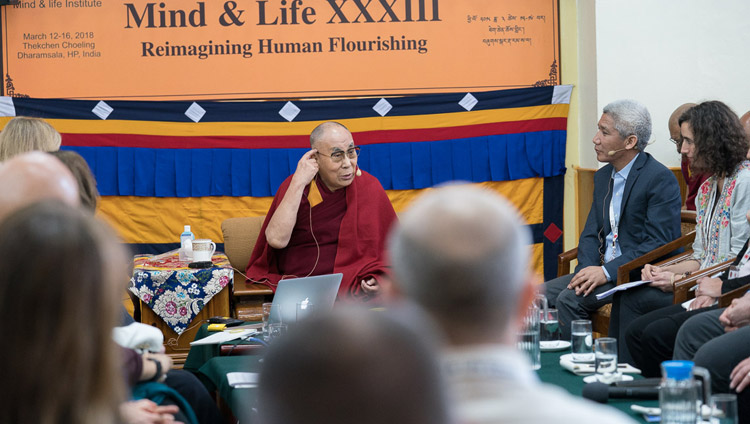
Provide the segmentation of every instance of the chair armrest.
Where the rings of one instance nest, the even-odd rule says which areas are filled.
[[[674,282],[673,289],[674,296],[673,301],[674,304],[682,303],[695,296],[695,292],[689,289],[695,286],[697,280],[703,277],[712,275],[725,270],[730,267],[735,258],[726,261],[704,269],[695,272],[683,279],[677,280]]]
[[[696,219],[697,215],[696,211],[684,210],[685,209],[681,210],[681,223],[694,224],[696,224]]]
[[[746,292],[750,289],[750,284],[738,288],[724,294],[720,295],[718,304],[719,308],[724,308],[730,306],[732,301],[737,298],[744,296]]]
[[[562,253],[558,255],[558,277],[569,274],[570,272],[570,262],[577,258],[578,247]]]
[[[669,254],[677,249],[693,243],[695,238],[695,231],[691,231],[691,232],[647,253],[620,266],[617,273],[617,285],[630,282],[630,272],[639,268]],[[684,254],[679,256],[684,260]]]

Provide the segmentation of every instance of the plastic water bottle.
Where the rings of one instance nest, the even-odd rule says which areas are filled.
[[[692,374],[694,363],[690,361],[666,361],[662,363],[663,381],[659,393],[659,403],[661,410],[661,424],[695,424],[697,420],[697,388]]]
[[[181,248],[180,246],[179,257],[180,261],[192,261],[193,256],[192,253],[192,242],[195,238],[193,232],[192,234],[190,225],[185,225],[183,233],[180,236]]]

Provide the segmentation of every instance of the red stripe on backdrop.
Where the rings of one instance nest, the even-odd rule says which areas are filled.
[[[259,149],[278,148],[305,148],[309,146],[309,136],[171,136],[126,134],[85,134],[63,133],[62,144],[66,146],[99,147],[126,147],[183,149],[218,148],[255,148]],[[370,144],[416,142],[468,138],[501,134],[508,134],[552,130],[567,130],[567,118],[548,118],[441,128],[369,131],[354,133],[356,143],[362,145]]]

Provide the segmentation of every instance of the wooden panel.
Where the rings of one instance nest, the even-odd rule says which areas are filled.
[[[594,184],[594,175],[597,169],[593,169],[574,167],[576,186],[576,201],[577,215],[576,230],[576,239],[578,239],[584,227],[593,200]]]
[[[145,304],[141,303],[141,317],[143,323],[154,326],[162,331],[164,335],[166,353],[171,356],[174,362],[174,368],[182,368],[190,348],[189,343],[193,341],[201,323],[213,316],[229,316],[230,312],[229,305],[229,293],[231,285],[227,285],[224,289],[212,298],[195,318],[190,323],[186,331],[179,335],[175,332],[157,315]]]
[[[687,186],[681,171],[681,167],[670,167],[669,169],[671,170],[677,179],[680,188],[680,192],[682,201],[681,204],[684,206],[687,194]]]

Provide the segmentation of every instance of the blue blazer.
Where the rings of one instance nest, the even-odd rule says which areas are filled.
[[[640,152],[626,180],[621,208],[618,236],[622,255],[603,265],[611,278],[616,281],[618,267],[681,236],[681,223],[680,219],[681,199],[678,182],[672,172],[646,152]],[[609,163],[594,174],[594,193],[591,208],[583,231],[579,239],[577,272],[588,266],[601,266],[601,256],[606,250],[606,237],[611,230],[609,215],[609,209],[612,193],[612,174],[614,167]]]

